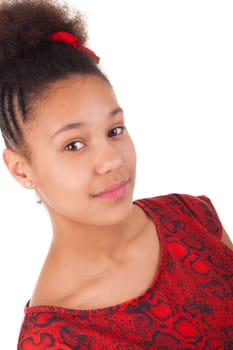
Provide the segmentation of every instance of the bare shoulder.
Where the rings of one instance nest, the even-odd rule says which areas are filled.
[[[67,279],[69,278],[64,273],[63,269],[54,262],[53,257],[50,256],[50,251],[45,260],[37,280],[33,293],[31,297],[29,306],[39,306],[44,305],[55,306],[57,300],[60,300],[61,296],[63,296],[65,291],[67,290],[68,283]]]
[[[135,235],[135,239],[129,240],[130,244],[125,251],[125,255],[118,265],[114,262],[107,265],[101,270],[99,274],[90,279],[86,278],[84,279],[81,274],[76,271],[75,278],[73,273],[68,269],[63,273],[57,273],[55,267],[51,267],[47,264],[42,270],[36,287],[30,302],[30,306],[46,305],[51,305],[75,309],[93,309],[111,306],[125,302],[141,295],[148,289],[158,272],[160,255],[160,247],[155,225],[145,216],[143,212],[138,211],[137,215],[141,215],[141,234]],[[122,281],[126,281],[123,285]]]
[[[229,236],[224,228],[223,227],[223,231],[221,241],[227,246],[231,249],[233,250],[233,244]]]
[[[30,301],[29,306],[52,305],[50,302],[53,300],[54,296],[53,295],[54,291],[52,279],[53,281],[53,279],[50,273],[50,268],[48,263],[47,265],[47,261],[45,261],[38,278],[32,295]]]

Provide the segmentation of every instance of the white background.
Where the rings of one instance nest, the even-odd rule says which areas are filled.
[[[138,1],[80,0],[76,6],[86,13],[89,31],[89,47],[101,57],[101,67],[111,80],[125,113],[128,126],[135,143],[138,156],[137,179],[134,198],[166,194],[171,192],[188,193],[194,195],[205,194],[211,198],[228,233],[233,238],[232,202],[233,194],[232,146],[233,84],[233,51],[232,47],[233,25],[233,12],[232,1],[216,0],[184,0]],[[51,227],[45,210],[37,205],[34,193],[23,188],[9,175],[2,161],[0,161],[0,208],[1,212],[0,229],[1,305],[0,319],[1,339],[1,348],[5,350],[15,349],[24,306],[31,294],[51,239]],[[68,2],[75,4],[75,0]]]

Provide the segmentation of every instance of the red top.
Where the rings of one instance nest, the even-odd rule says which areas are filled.
[[[121,304],[110,307],[91,310],[76,310],[52,306],[44,306],[26,307],[17,350],[82,350],[86,349],[113,350],[136,350],[149,349],[172,350],[181,349],[185,350],[198,349],[212,350],[233,349],[233,251],[220,241],[222,231],[222,227],[216,212],[209,199],[204,196],[197,197],[186,195],[171,194],[164,196],[133,201],[144,210],[155,223],[160,240],[161,250],[161,257],[159,271],[150,287],[140,296]]]

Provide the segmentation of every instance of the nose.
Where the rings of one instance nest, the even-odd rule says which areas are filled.
[[[104,144],[98,146],[98,151],[96,151],[95,156],[95,172],[100,175],[107,174],[105,173],[112,172],[116,171],[123,166],[123,160],[120,154],[119,150],[116,149],[113,145],[108,142],[104,142]]]

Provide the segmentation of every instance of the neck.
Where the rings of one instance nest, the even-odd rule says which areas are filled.
[[[123,221],[117,224],[110,226],[94,226],[85,225],[75,222],[67,222],[63,219],[55,220],[52,221],[54,235],[50,250],[53,256],[60,260],[71,261],[81,261],[90,262],[97,261],[101,263],[107,262],[106,263],[120,260],[125,254],[128,245],[137,235],[142,230],[142,216],[138,214],[142,211],[137,205],[133,205],[130,215]]]

